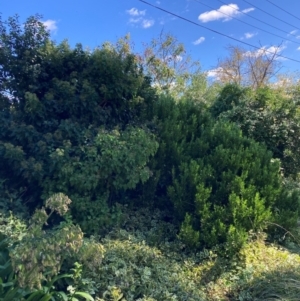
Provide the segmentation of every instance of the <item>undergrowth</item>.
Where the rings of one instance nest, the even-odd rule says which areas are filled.
[[[227,246],[217,246],[213,249],[196,252],[189,250],[185,244],[178,239],[179,228],[168,219],[170,215],[167,211],[151,210],[146,208],[134,211],[125,206],[119,205],[123,213],[121,222],[104,237],[95,237],[85,238],[80,252],[74,257],[70,257],[64,268],[70,269],[74,262],[79,261],[77,269],[80,273],[74,274],[72,281],[94,297],[94,301],[228,301],[299,300],[300,292],[300,263],[299,246],[295,243],[288,243],[289,249],[273,244],[267,243],[265,233],[249,233],[250,239],[235,256],[223,256]],[[23,241],[27,226],[11,215],[11,218],[2,218],[2,232],[11,237],[11,241]],[[63,283],[58,282],[53,289],[58,290]]]
[[[204,250],[200,252],[189,251],[186,247],[177,237],[177,228],[171,223],[163,221],[169,213],[144,209],[136,211],[123,207],[123,224],[119,227],[114,229],[101,240],[105,253],[102,264],[97,273],[91,273],[86,269],[86,277],[93,279],[97,285],[98,300],[148,301],[203,300],[211,301],[224,300],[242,301],[261,300],[299,300],[300,290],[300,256],[281,247],[266,242],[266,237],[263,233],[252,235],[248,242],[235,257],[221,257],[219,250],[223,250],[224,246],[217,247],[212,250]]]

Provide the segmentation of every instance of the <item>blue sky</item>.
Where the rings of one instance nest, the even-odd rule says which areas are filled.
[[[226,45],[238,45],[238,42],[217,34],[206,29],[189,23],[157,9],[151,7],[137,0],[59,0],[0,0],[0,10],[3,19],[18,13],[22,22],[29,16],[38,13],[43,15],[43,19],[50,30],[54,40],[58,42],[68,38],[70,44],[75,45],[78,41],[90,49],[100,45],[106,41],[114,42],[129,32],[137,52],[142,50],[142,43],[147,43],[154,37],[158,37],[162,29],[175,35],[179,41],[183,42],[187,51],[194,60],[199,60],[203,70],[213,70],[218,60],[226,55]],[[300,18],[300,0],[246,0],[221,1],[217,0],[147,0],[152,4],[181,16],[196,23],[229,36],[239,41],[272,50],[281,45],[283,55],[300,61],[300,20],[283,11],[282,8]],[[300,63],[281,58],[283,72],[290,71],[296,71],[300,69]],[[267,14],[261,10],[265,11],[284,21],[283,22]],[[245,22],[262,29],[255,28],[241,22]],[[262,30],[268,31],[278,36],[266,33]],[[281,9],[274,5],[278,5]]]

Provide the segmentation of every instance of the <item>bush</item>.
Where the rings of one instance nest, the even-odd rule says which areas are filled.
[[[155,176],[143,187],[145,191],[155,186],[154,195],[155,205],[162,207],[171,207],[177,219],[182,225],[179,235],[188,246],[201,246],[212,247],[217,244],[228,242],[233,251],[240,248],[247,239],[248,231],[252,230],[256,231],[267,227],[266,222],[280,222],[282,226],[290,229],[296,225],[299,209],[299,195],[296,191],[291,192],[284,186],[280,171],[280,161],[272,159],[272,153],[267,151],[266,147],[243,135],[241,130],[234,124],[223,121],[216,122],[207,112],[203,106],[187,101],[176,104],[171,98],[163,97],[154,106],[154,117],[157,123],[157,135],[160,146],[151,164]]]
[[[196,264],[193,258],[189,258],[181,251],[179,251],[180,242],[176,238],[176,230],[172,224],[161,221],[167,212],[145,208],[138,210],[133,210],[123,207],[122,210],[124,213],[123,229],[115,228],[100,241],[106,250],[101,267],[93,278],[99,285],[99,291],[98,296],[105,301],[112,300],[114,295],[116,300],[124,298],[129,301],[141,300],[153,300],[158,301],[168,300],[172,301],[179,300],[206,300],[201,286],[197,277],[193,277],[192,269]],[[186,264],[180,265],[184,260],[186,260]]]
[[[139,185],[140,190],[136,192],[141,194],[140,199],[149,202],[154,202],[154,205],[160,208],[170,208],[172,205],[168,199],[167,192],[167,188],[172,182],[172,167],[179,166],[181,162],[186,162],[189,158],[186,152],[189,147],[191,142],[200,137],[202,132],[205,127],[210,125],[213,121],[207,112],[205,106],[200,103],[195,103],[188,101],[184,101],[177,103],[170,97],[162,95],[157,102],[153,103],[151,107],[152,110],[148,118],[153,119],[154,129],[159,145],[157,152],[153,159],[149,163],[149,168],[153,171],[153,175],[145,185]]]
[[[146,164],[150,157],[156,152],[157,146],[154,136],[142,129],[130,127],[121,132],[117,130],[111,131],[99,130],[98,134],[85,145],[77,146],[68,145],[54,151],[50,156],[52,160],[51,165],[52,173],[46,177],[42,185],[45,197],[57,191],[62,191],[68,194],[73,200],[72,213],[74,220],[79,223],[84,231],[88,233],[98,232],[118,221],[120,214],[116,208],[112,208],[120,196],[119,195],[129,189],[133,189],[139,181],[143,183],[151,176],[151,172]]]
[[[79,291],[80,289],[91,290],[91,285],[87,285],[82,277],[82,264],[74,262],[75,258],[84,263],[91,270],[98,267],[101,263],[104,251],[102,246],[94,241],[83,241],[83,234],[79,227],[74,225],[68,220],[62,222],[51,230],[46,231],[43,229],[51,215],[55,212],[62,216],[66,215],[71,200],[61,192],[50,197],[46,202],[46,208],[51,211],[48,214],[45,209],[36,210],[28,226],[12,215],[9,217],[1,217],[0,222],[0,298],[4,300],[73,300],[72,298],[82,298],[86,300],[94,300],[89,293]],[[64,287],[62,291],[57,288],[57,282],[70,277],[68,288]],[[68,267],[68,273],[62,274],[62,264],[68,260],[74,268]],[[70,268],[74,273],[69,273]],[[90,292],[94,294],[95,290]]]
[[[219,97],[211,108],[211,110],[216,118],[227,121],[234,122],[242,130],[243,134],[257,141],[265,144],[269,150],[273,153],[273,157],[281,160],[282,164],[282,171],[285,177],[291,177],[297,180],[297,176],[300,170],[300,159],[298,150],[300,145],[300,139],[299,141],[300,132],[299,93],[295,93],[290,95],[286,95],[267,87],[258,89],[255,91],[250,92],[250,90],[233,85],[229,85],[224,88]]]
[[[214,127],[205,129],[201,137],[191,143],[189,147],[194,156],[190,155],[190,160],[183,161],[179,166],[173,168],[173,182],[168,189],[168,193],[179,216],[183,218],[187,211],[191,216],[189,225],[194,227],[189,232],[196,230],[195,234],[203,245],[211,247],[219,243],[230,242],[234,246],[239,247],[247,238],[247,232],[252,229],[256,231],[264,226],[265,222],[272,219],[272,211],[280,192],[279,162],[271,162],[271,154],[262,146],[247,138],[243,137],[240,131],[233,125],[218,122]],[[187,229],[187,219],[183,225]]]
[[[276,293],[284,299],[284,296],[294,298],[299,289],[295,287],[290,287],[299,281],[300,256],[277,246],[266,243],[266,235],[261,233],[255,234],[251,232],[248,241],[233,258],[223,258],[217,254],[222,246],[216,246],[211,250],[206,249],[197,253],[188,251],[176,237],[176,229],[173,224],[161,220],[170,212],[143,208],[139,210],[132,210],[126,206],[121,208],[124,213],[123,228],[115,228],[101,241],[106,251],[101,266],[94,274],[87,272],[84,277],[89,277],[99,284],[97,295],[101,301],[122,298],[129,301],[188,300],[205,300],[209,301],[224,300],[253,300],[257,298],[262,301],[264,296],[270,296],[272,292]],[[289,275],[293,279],[288,279]],[[291,288],[288,292],[287,288]]]
[[[154,154],[157,148],[154,136],[143,125],[147,107],[155,98],[155,93],[148,78],[144,76],[135,56],[119,45],[114,46],[106,42],[102,48],[97,48],[92,51],[84,50],[80,43],[72,49],[65,40],[57,46],[50,38],[38,15],[27,19],[24,24],[20,24],[16,16],[4,21],[0,20],[0,38],[1,42],[0,57],[0,80],[1,84],[0,97],[0,120],[2,126],[0,136],[0,177],[12,191],[22,191],[22,203],[28,204],[32,212],[54,193],[63,192],[72,197],[72,212],[76,221],[82,224],[84,231],[91,233],[115,221],[110,214],[115,203],[126,190],[134,188],[138,182],[145,182],[152,173],[146,165],[150,156]]]

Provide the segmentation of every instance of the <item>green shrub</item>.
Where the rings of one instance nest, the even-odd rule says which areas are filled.
[[[272,219],[272,211],[281,191],[279,169],[278,162],[271,162],[271,154],[262,146],[249,139],[242,136],[240,131],[233,125],[218,122],[214,127],[205,129],[201,137],[191,143],[187,148],[193,152],[185,152],[190,155],[190,160],[183,161],[178,167],[173,169],[173,184],[169,186],[168,191],[175,208],[181,218],[188,212],[191,216],[189,224],[196,230],[195,235],[200,237],[200,242],[204,245],[211,247],[219,243],[230,242],[237,247],[247,240],[247,232],[252,229],[256,231],[264,226],[264,222]],[[185,219],[184,227],[187,227]]]
[[[13,189],[9,186],[11,185],[6,184],[6,180],[4,180],[0,179],[0,211],[2,215],[9,215],[10,212],[12,212],[14,216],[18,216],[19,218],[28,219],[29,215],[28,209],[22,201],[22,195],[25,191],[21,189]]]
[[[99,284],[99,290],[98,295],[101,300],[122,300],[122,296],[127,301],[146,300],[164,301],[167,300],[173,301],[178,300],[206,300],[201,286],[198,279],[192,271],[193,267],[197,266],[195,258],[190,258],[178,247],[182,245],[176,238],[176,228],[170,223],[161,221],[167,212],[143,208],[139,210],[133,210],[123,207],[122,210],[124,213],[123,229],[115,228],[101,240],[101,244],[105,247],[105,252],[103,260],[99,270],[93,277],[94,281]]]
[[[195,103],[188,101],[184,101],[177,103],[170,97],[162,95],[157,102],[152,104],[152,111],[149,117],[154,120],[154,129],[159,145],[157,152],[154,157],[149,163],[150,168],[153,172],[153,175],[145,185],[139,185],[140,190],[135,193],[141,193],[141,199],[149,202],[153,201],[155,206],[169,209],[172,205],[169,201],[167,195],[167,188],[172,182],[172,170],[174,166],[179,166],[181,162],[186,162],[189,158],[187,152],[191,145],[190,143],[199,137],[205,127],[210,125],[213,121],[203,105],[199,103]]]
[[[295,226],[299,211],[299,193],[295,190],[290,190],[284,185],[280,172],[280,161],[272,158],[272,153],[267,151],[266,147],[243,135],[241,130],[234,124],[223,121],[216,122],[208,113],[202,105],[187,101],[176,104],[170,97],[162,97],[154,106],[153,114],[157,125],[156,130],[159,148],[150,165],[155,175],[143,187],[144,196],[150,196],[149,190],[152,189],[154,205],[173,209],[173,214],[182,225],[179,235],[187,245],[212,247],[217,244],[227,243],[231,245],[231,250],[237,250],[247,241],[248,231],[252,230],[256,231],[267,227],[266,222],[280,222],[283,227],[290,229]],[[242,92],[237,94],[236,102]]]
[[[62,193],[58,193],[51,196],[45,203],[48,213],[44,208],[36,210],[31,219],[28,226],[12,215],[8,217],[1,217],[0,222],[0,297],[2,301],[17,300],[74,300],[74,298],[88,300],[93,300],[90,293],[95,294],[92,281],[87,282],[82,276],[82,264],[75,262],[77,260],[85,264],[89,271],[100,267],[103,256],[104,250],[100,244],[92,240],[86,241],[83,240],[83,235],[80,228],[67,219],[50,230],[45,231],[44,227],[51,216],[55,212],[61,216],[66,216],[71,200]],[[58,283],[65,279],[70,279],[68,282],[68,287],[64,286],[58,290]],[[62,266],[65,262],[69,262],[69,267],[65,267],[68,273],[62,273]]]
[[[285,177],[292,177],[297,180],[297,176],[300,170],[299,144],[300,128],[299,99],[298,92],[288,95],[283,94],[276,90],[268,87],[261,88],[251,92],[247,89],[233,85],[225,86],[219,97],[211,108],[213,113],[216,118],[228,121],[233,122],[242,130],[243,134],[254,139],[258,142],[264,143],[273,154],[274,158],[280,159],[282,163],[282,171]]]
[[[241,99],[245,99],[251,95],[251,89],[242,87],[236,84],[226,84],[220,92],[218,96],[213,103],[210,108],[210,112],[211,112],[214,118],[217,118],[223,113],[231,110],[235,107],[240,104]]]
[[[0,237],[0,300],[7,301],[17,301],[21,300],[23,296],[24,296],[29,292],[25,289],[21,289],[18,285],[17,277],[13,270],[11,262],[9,255],[9,246],[7,236],[2,233],[6,230],[1,230]],[[0,225],[2,226],[3,220],[2,218]]]
[[[11,191],[21,191],[21,203],[27,204],[32,212],[54,193],[63,192],[72,198],[72,213],[75,221],[81,223],[85,232],[94,233],[117,221],[119,213],[114,214],[112,207],[122,196],[126,190],[134,188],[139,182],[145,182],[152,173],[146,165],[158,147],[155,138],[144,125],[148,105],[155,99],[155,91],[151,86],[149,78],[143,75],[136,56],[132,54],[120,45],[114,46],[108,43],[91,51],[85,50],[79,43],[72,49],[66,41],[57,45],[51,40],[38,15],[27,19],[24,24],[20,24],[17,17],[10,18],[6,21],[0,20],[0,39],[1,43],[0,60],[1,69],[0,112],[1,129],[0,138],[0,176]]]
[[[62,191],[68,194],[72,199],[72,215],[75,221],[79,223],[84,231],[88,233],[96,233],[115,223],[119,220],[121,212],[111,206],[116,203],[120,193],[124,192],[129,189],[133,189],[139,181],[143,183],[151,176],[151,172],[146,164],[151,156],[156,152],[157,146],[154,136],[142,129],[130,127],[121,132],[117,130],[111,131],[99,130],[98,134],[91,140],[88,145],[76,146],[67,145],[63,148],[57,149],[51,154],[53,171],[45,180],[42,185],[44,188],[44,195],[50,195],[57,191]]]
[[[231,258],[218,256],[221,246],[215,246],[210,250],[206,249],[200,252],[190,252],[176,237],[176,229],[173,224],[161,220],[171,212],[143,208],[139,210],[133,210],[123,206],[122,211],[124,212],[123,229],[115,228],[101,241],[106,251],[101,265],[94,274],[86,270],[85,277],[89,277],[99,284],[97,296],[101,301],[124,299],[129,301],[148,300],[162,301],[167,300],[201,300],[214,301],[218,300],[249,301],[272,292],[276,293],[280,292],[282,297],[287,296],[294,297],[297,292],[297,287],[291,288],[290,292],[284,288],[290,274],[291,278],[286,288],[299,281],[300,256],[277,246],[266,243],[266,235],[261,233],[251,233],[248,240],[237,254]]]

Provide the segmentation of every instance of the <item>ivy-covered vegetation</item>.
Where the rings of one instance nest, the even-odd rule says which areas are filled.
[[[300,132],[299,87],[283,91],[270,86],[252,88],[229,85],[208,84],[199,68],[179,72],[158,53],[165,48],[172,61],[185,50],[171,35],[163,36],[148,48],[143,59],[132,51],[126,38],[115,44],[106,43],[92,51],[86,50],[79,44],[73,48],[65,41],[59,44],[53,42],[38,16],[32,16],[22,25],[16,16],[0,22],[0,270],[0,300],[96,300],[100,301],[209,300],[266,300],[275,296],[279,300],[287,295],[293,301],[300,292],[300,257],[287,251],[284,246],[299,252],[297,226],[300,210],[299,174],[300,170],[299,143]]]

